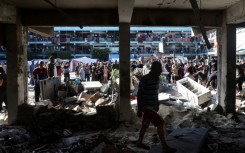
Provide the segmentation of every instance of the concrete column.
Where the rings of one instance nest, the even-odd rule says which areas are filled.
[[[218,63],[219,68],[218,69],[220,74],[218,78],[218,85],[220,86],[218,91],[219,93],[218,100],[219,98],[219,103],[222,107],[223,108],[225,113],[234,113],[235,111],[235,101],[236,83],[235,85],[236,77],[235,71],[236,61],[236,26],[234,25],[223,25],[222,28],[222,46],[220,50],[219,51],[219,65]]]
[[[130,23],[120,23],[119,26],[119,68],[120,77],[120,81],[119,104],[120,110],[119,119],[121,121],[129,121],[131,116],[130,95]]]
[[[22,104],[27,102],[27,28],[22,26],[19,22],[16,23],[18,24],[6,24],[5,33],[6,42],[7,54],[7,68],[8,86],[7,90],[8,104],[8,123],[10,124],[14,123],[17,119],[18,109],[18,105]],[[16,20],[19,21],[20,17]]]
[[[217,56],[218,54],[218,74],[217,79],[218,77],[217,82],[217,97],[216,97],[220,105],[222,100],[223,103],[225,100],[225,94],[224,89],[226,89],[226,85],[224,81],[226,80],[225,77],[226,79],[225,75],[226,77],[226,71],[221,71],[226,68],[227,64],[225,62],[221,62],[223,61],[221,60],[226,58],[226,52],[222,52],[222,49],[227,48],[225,47],[226,46],[222,47],[222,28],[217,28],[216,31],[216,37],[218,45]],[[221,86],[222,88],[224,90],[221,90]],[[223,44],[226,45],[226,43]]]

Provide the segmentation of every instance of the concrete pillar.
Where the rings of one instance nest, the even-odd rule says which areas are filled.
[[[217,56],[218,54],[218,74],[217,79],[218,77],[217,82],[217,97],[216,97],[220,105],[222,100],[223,103],[225,99],[225,94],[224,89],[226,89],[225,79],[226,73],[227,72],[223,71],[222,72],[223,68],[224,70],[227,64],[224,62],[222,62],[222,59],[225,59],[226,55],[226,52],[222,52],[222,49],[227,48],[225,47],[226,46],[222,47],[222,28],[217,28],[216,31],[216,37],[218,45]],[[223,44],[226,45],[226,43]]]
[[[223,108],[225,113],[234,113],[235,111],[235,102],[236,82],[235,84],[236,78],[235,70],[236,62],[236,26],[234,25],[223,25],[222,28],[222,47],[220,47],[219,54],[219,65],[218,63],[219,68],[218,69],[220,74],[218,78],[218,83],[219,87],[218,92],[219,96],[218,97],[219,103],[222,107]]]
[[[119,119],[121,121],[129,121],[131,116],[130,109],[131,111],[130,100],[130,23],[120,23],[119,26],[119,69],[120,77],[120,81],[119,104],[120,110]]]
[[[22,104],[27,102],[27,39],[28,37],[27,32],[28,32],[26,27],[23,27],[20,23],[20,17],[18,17],[17,20],[17,24],[6,24],[5,31],[6,44],[7,52],[7,74],[8,80],[7,78],[8,84],[7,92],[8,102],[8,123],[10,124],[14,123],[17,119],[18,109],[18,105]]]

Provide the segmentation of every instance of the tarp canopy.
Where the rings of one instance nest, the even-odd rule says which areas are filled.
[[[70,71],[74,72],[75,71],[75,67],[76,67],[78,63],[90,64],[98,61],[96,60],[98,59],[92,59],[87,57],[84,57],[80,58],[76,58],[71,60],[70,65]]]

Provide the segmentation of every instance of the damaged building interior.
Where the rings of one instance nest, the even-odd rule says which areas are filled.
[[[136,146],[142,121],[136,116],[137,100],[132,96],[131,81],[132,76],[130,66],[130,26],[159,26],[172,27],[177,26],[192,27],[195,35],[202,35],[207,48],[211,47],[206,32],[216,29],[218,66],[217,87],[216,91],[211,91],[188,78],[177,81],[175,88],[162,81],[159,90],[159,114],[164,120],[166,135],[166,141],[171,147],[175,148],[177,153],[234,153],[242,153],[245,149],[245,128],[244,107],[241,103],[244,97],[236,97],[236,29],[245,27],[245,0],[89,0],[85,1],[69,0],[0,0],[0,40],[7,49],[7,113],[0,113],[1,117],[7,114],[7,120],[1,118],[0,127],[0,152],[6,153],[31,152],[39,153],[50,152],[69,153],[73,152],[110,153],[150,153],[167,152],[162,149],[154,126],[150,125],[144,139],[145,143],[150,146],[149,150],[143,149]],[[63,96],[57,86],[48,87],[48,81],[44,83],[47,97],[52,93],[56,94],[56,100],[45,98],[41,101],[30,105],[30,92],[28,88],[27,50],[28,36],[28,30],[44,36],[51,36],[55,26],[76,26],[82,28],[86,26],[119,26],[119,62],[115,69],[119,79],[111,80],[111,86],[99,84],[83,84],[84,90],[79,90],[79,85],[69,82],[64,87],[67,95]]]

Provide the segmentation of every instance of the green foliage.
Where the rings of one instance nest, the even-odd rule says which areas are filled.
[[[107,48],[103,49],[99,49],[95,48],[96,49],[93,49],[92,53],[92,57],[93,59],[97,59],[101,61],[108,61],[110,52],[111,51]]]
[[[111,73],[109,74],[111,74],[110,79],[114,82],[118,77],[119,79],[119,70],[117,69],[112,69]]]

